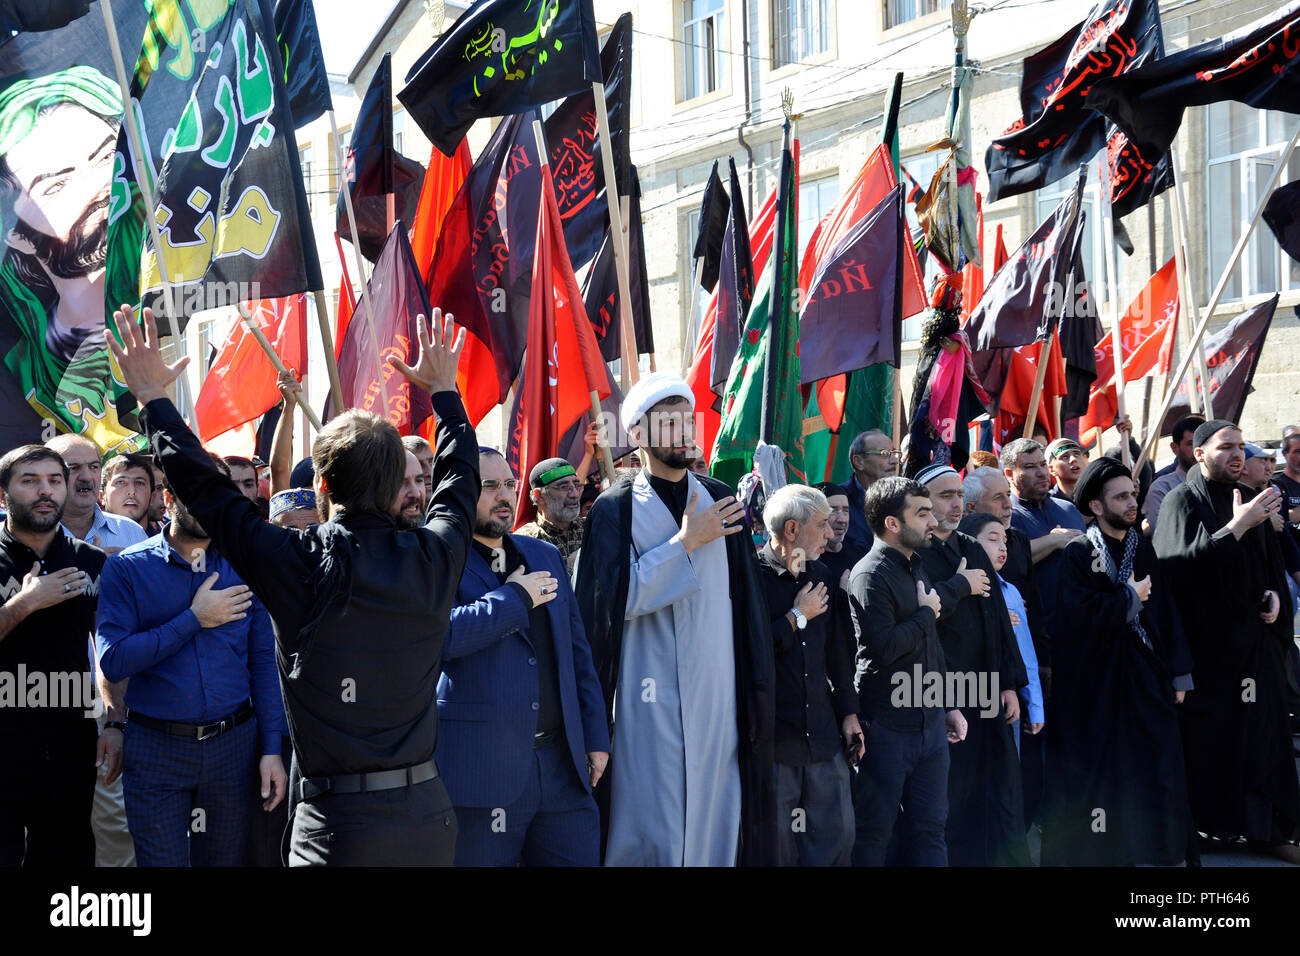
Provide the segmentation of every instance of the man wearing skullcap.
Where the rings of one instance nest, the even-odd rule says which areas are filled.
[[[1269,518],[1280,509],[1281,492],[1273,485],[1258,493],[1239,483],[1245,460],[1245,442],[1239,428],[1228,420],[1209,420],[1196,428],[1192,439],[1198,466],[1163,501],[1153,543],[1172,584],[1192,654],[1196,689],[1187,695],[1182,716],[1190,798],[1196,829],[1211,837],[1248,838],[1300,863],[1294,841],[1300,821],[1300,788],[1288,729],[1285,654],[1292,641],[1291,608],[1280,549]]]
[[[563,458],[550,458],[535,465],[529,476],[529,493],[537,512],[537,518],[519,528],[515,533],[543,540],[558,548],[567,566],[572,571],[574,557],[582,545],[583,523],[580,519],[582,484],[573,466]]]
[[[576,594],[611,717],[614,755],[596,793],[608,831],[604,861],[608,865],[726,866],[774,864],[777,833],[776,802],[774,731],[774,642],[743,510],[724,483],[688,471],[694,447],[693,394],[683,379],[663,372],[644,376],[624,397],[620,424],[632,445],[642,450],[646,467],[599,496],[589,513],[576,569]]]
[[[270,500],[269,509],[269,519],[271,523],[284,527],[303,529],[319,522],[315,492],[309,488],[294,488],[284,491],[275,493]]]
[[[944,702],[961,710],[969,728],[964,741],[950,745],[946,836],[949,866],[1027,865],[1029,861],[1026,842],[1020,767],[1012,726],[1020,718],[1017,688],[1028,683],[1014,630],[988,554],[977,540],[957,530],[965,510],[961,476],[948,464],[934,463],[921,468],[915,479],[929,490],[937,524],[929,547],[916,552],[944,607],[936,624],[946,663],[946,686],[960,691],[962,697]]]
[[[1059,595],[1062,608],[1053,646],[1054,688],[1047,719],[1047,808],[1044,815],[1043,860],[1044,865],[1177,865],[1195,856],[1177,707],[1191,688],[1191,661],[1172,588],[1150,542],[1138,530],[1137,485],[1121,462],[1104,456],[1087,465],[1075,486],[1075,506],[1091,521],[1084,536],[1069,543],[1063,553]]]

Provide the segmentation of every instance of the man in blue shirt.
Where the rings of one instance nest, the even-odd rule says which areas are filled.
[[[1066,545],[1085,530],[1085,522],[1073,504],[1050,496],[1051,484],[1043,446],[1035,440],[1020,438],[1010,442],[1001,450],[1000,463],[1013,489],[1011,526],[1024,532],[1029,539],[1035,577],[1041,594],[1049,596],[1056,594],[1060,570],[1061,553]],[[1050,600],[1043,602],[1048,633],[1054,630],[1054,618],[1059,602]]]
[[[272,810],[285,796],[288,780],[281,757],[281,736],[287,732],[281,701],[270,617],[181,502],[164,489],[170,522],[162,533],[114,556],[104,570],[96,636],[101,668],[108,681],[131,680],[125,696],[129,711],[124,750],[124,786],[128,819],[140,866],[238,865],[243,858],[250,820],[249,798],[259,771],[264,810]]]

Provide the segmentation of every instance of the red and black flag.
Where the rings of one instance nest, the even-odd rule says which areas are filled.
[[[588,88],[565,99],[543,125],[557,201],[570,258],[575,269],[591,261],[598,252],[608,220],[603,161],[594,93]],[[618,196],[629,196],[632,192],[629,139],[631,105],[632,17],[625,12],[611,29],[600,54]],[[525,247],[531,249],[531,236]]]
[[[318,118],[332,108],[328,79],[312,0],[277,0],[274,13],[275,30],[285,68],[285,81],[295,128],[299,129]]]
[[[1169,148],[1181,123],[1185,107],[1235,100],[1260,109],[1300,112],[1300,2],[1294,2],[1237,31],[1094,83],[1088,104],[1114,121],[1147,156],[1159,155]]]
[[[1204,345],[1205,365],[1209,373],[1208,391],[1214,410],[1214,417],[1239,422],[1248,396],[1251,392],[1253,378],[1280,295],[1276,294],[1236,317],[1226,328],[1209,339]],[[1174,402],[1163,422],[1159,434],[1169,434],[1175,422],[1190,413],[1186,380],[1179,384]],[[1199,374],[1197,374],[1197,386],[1199,391]]]
[[[1040,188],[1067,176],[1105,147],[1110,158],[1113,202],[1116,218],[1124,216],[1173,183],[1164,149],[1139,149],[1100,114],[1090,96],[1102,78],[1122,75],[1164,55],[1157,0],[1103,0],[1086,18],[1053,43],[1024,60],[1020,92],[1022,116],[991,144],[986,154],[990,202]]]
[[[361,251],[372,263],[377,260],[388,238],[387,196],[394,193],[394,218],[409,222],[415,214],[425,171],[422,165],[397,153],[393,146],[391,55],[386,53],[370,83],[355,122],[345,158],[345,174],[336,204],[336,233],[351,242],[352,234],[342,190],[350,190]]]
[[[598,400],[609,395],[609,373],[601,358],[595,336],[583,310],[583,304],[565,246],[549,165],[541,168],[541,199],[535,234],[536,259],[532,271],[532,291],[525,362],[510,419],[506,456],[516,475],[527,476],[536,464],[559,453],[564,434],[591,409],[591,394],[594,390]],[[533,519],[535,509],[526,495],[520,501],[516,527]]]
[[[621,359],[621,312],[612,234],[607,228],[601,247],[584,280],[582,291],[586,312],[596,334],[602,357],[607,363]],[[648,354],[654,351],[648,278],[640,206],[640,189],[634,166],[632,172],[632,194],[629,198],[629,277],[632,315],[637,354]]]
[[[905,225],[902,186],[897,184],[875,208],[844,234],[821,261],[805,294],[800,316],[801,384],[809,384],[882,362],[901,367],[901,314]]]
[[[357,304],[339,351],[338,364],[345,406],[373,412],[388,420],[404,434],[413,433],[432,413],[428,393],[410,387],[410,383],[386,362],[390,355],[414,366],[418,361],[417,315],[431,316],[430,303],[402,223],[397,221],[366,285],[364,301]],[[340,413],[331,396],[326,406],[325,421]]]
[[[479,118],[517,114],[579,92],[602,79],[592,0],[478,0],[425,52],[408,73],[398,98],[425,135],[447,155],[451,155],[473,122]]]
[[[459,365],[458,384],[471,422],[477,424],[493,407],[502,403],[519,371],[527,333],[531,259],[519,264],[513,252],[521,238],[515,233],[530,230],[536,222],[540,179],[535,138],[530,128],[531,115],[513,115],[501,123],[474,164],[442,222],[430,271],[425,277],[430,298],[469,332]]]

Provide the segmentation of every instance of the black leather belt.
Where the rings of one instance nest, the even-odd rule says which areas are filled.
[[[128,723],[136,723],[172,735],[202,741],[218,737],[247,721],[255,714],[250,702],[245,702],[240,708],[230,715],[217,721],[201,724],[184,723],[161,720],[133,711],[129,712]]]
[[[434,760],[430,759],[420,764],[384,771],[326,777],[304,778],[300,781],[300,800],[309,800],[324,794],[346,794],[388,790],[413,786],[438,777],[439,773]]]
[[[535,734],[534,741],[534,749],[539,748],[553,743],[560,739],[563,735],[562,729],[557,729]]]

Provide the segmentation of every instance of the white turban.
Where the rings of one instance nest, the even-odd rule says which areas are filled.
[[[694,408],[694,395],[686,381],[679,376],[666,372],[655,372],[642,378],[628,390],[621,407],[622,427],[627,430],[640,421],[653,406],[671,397],[680,397],[689,401],[692,412]]]

